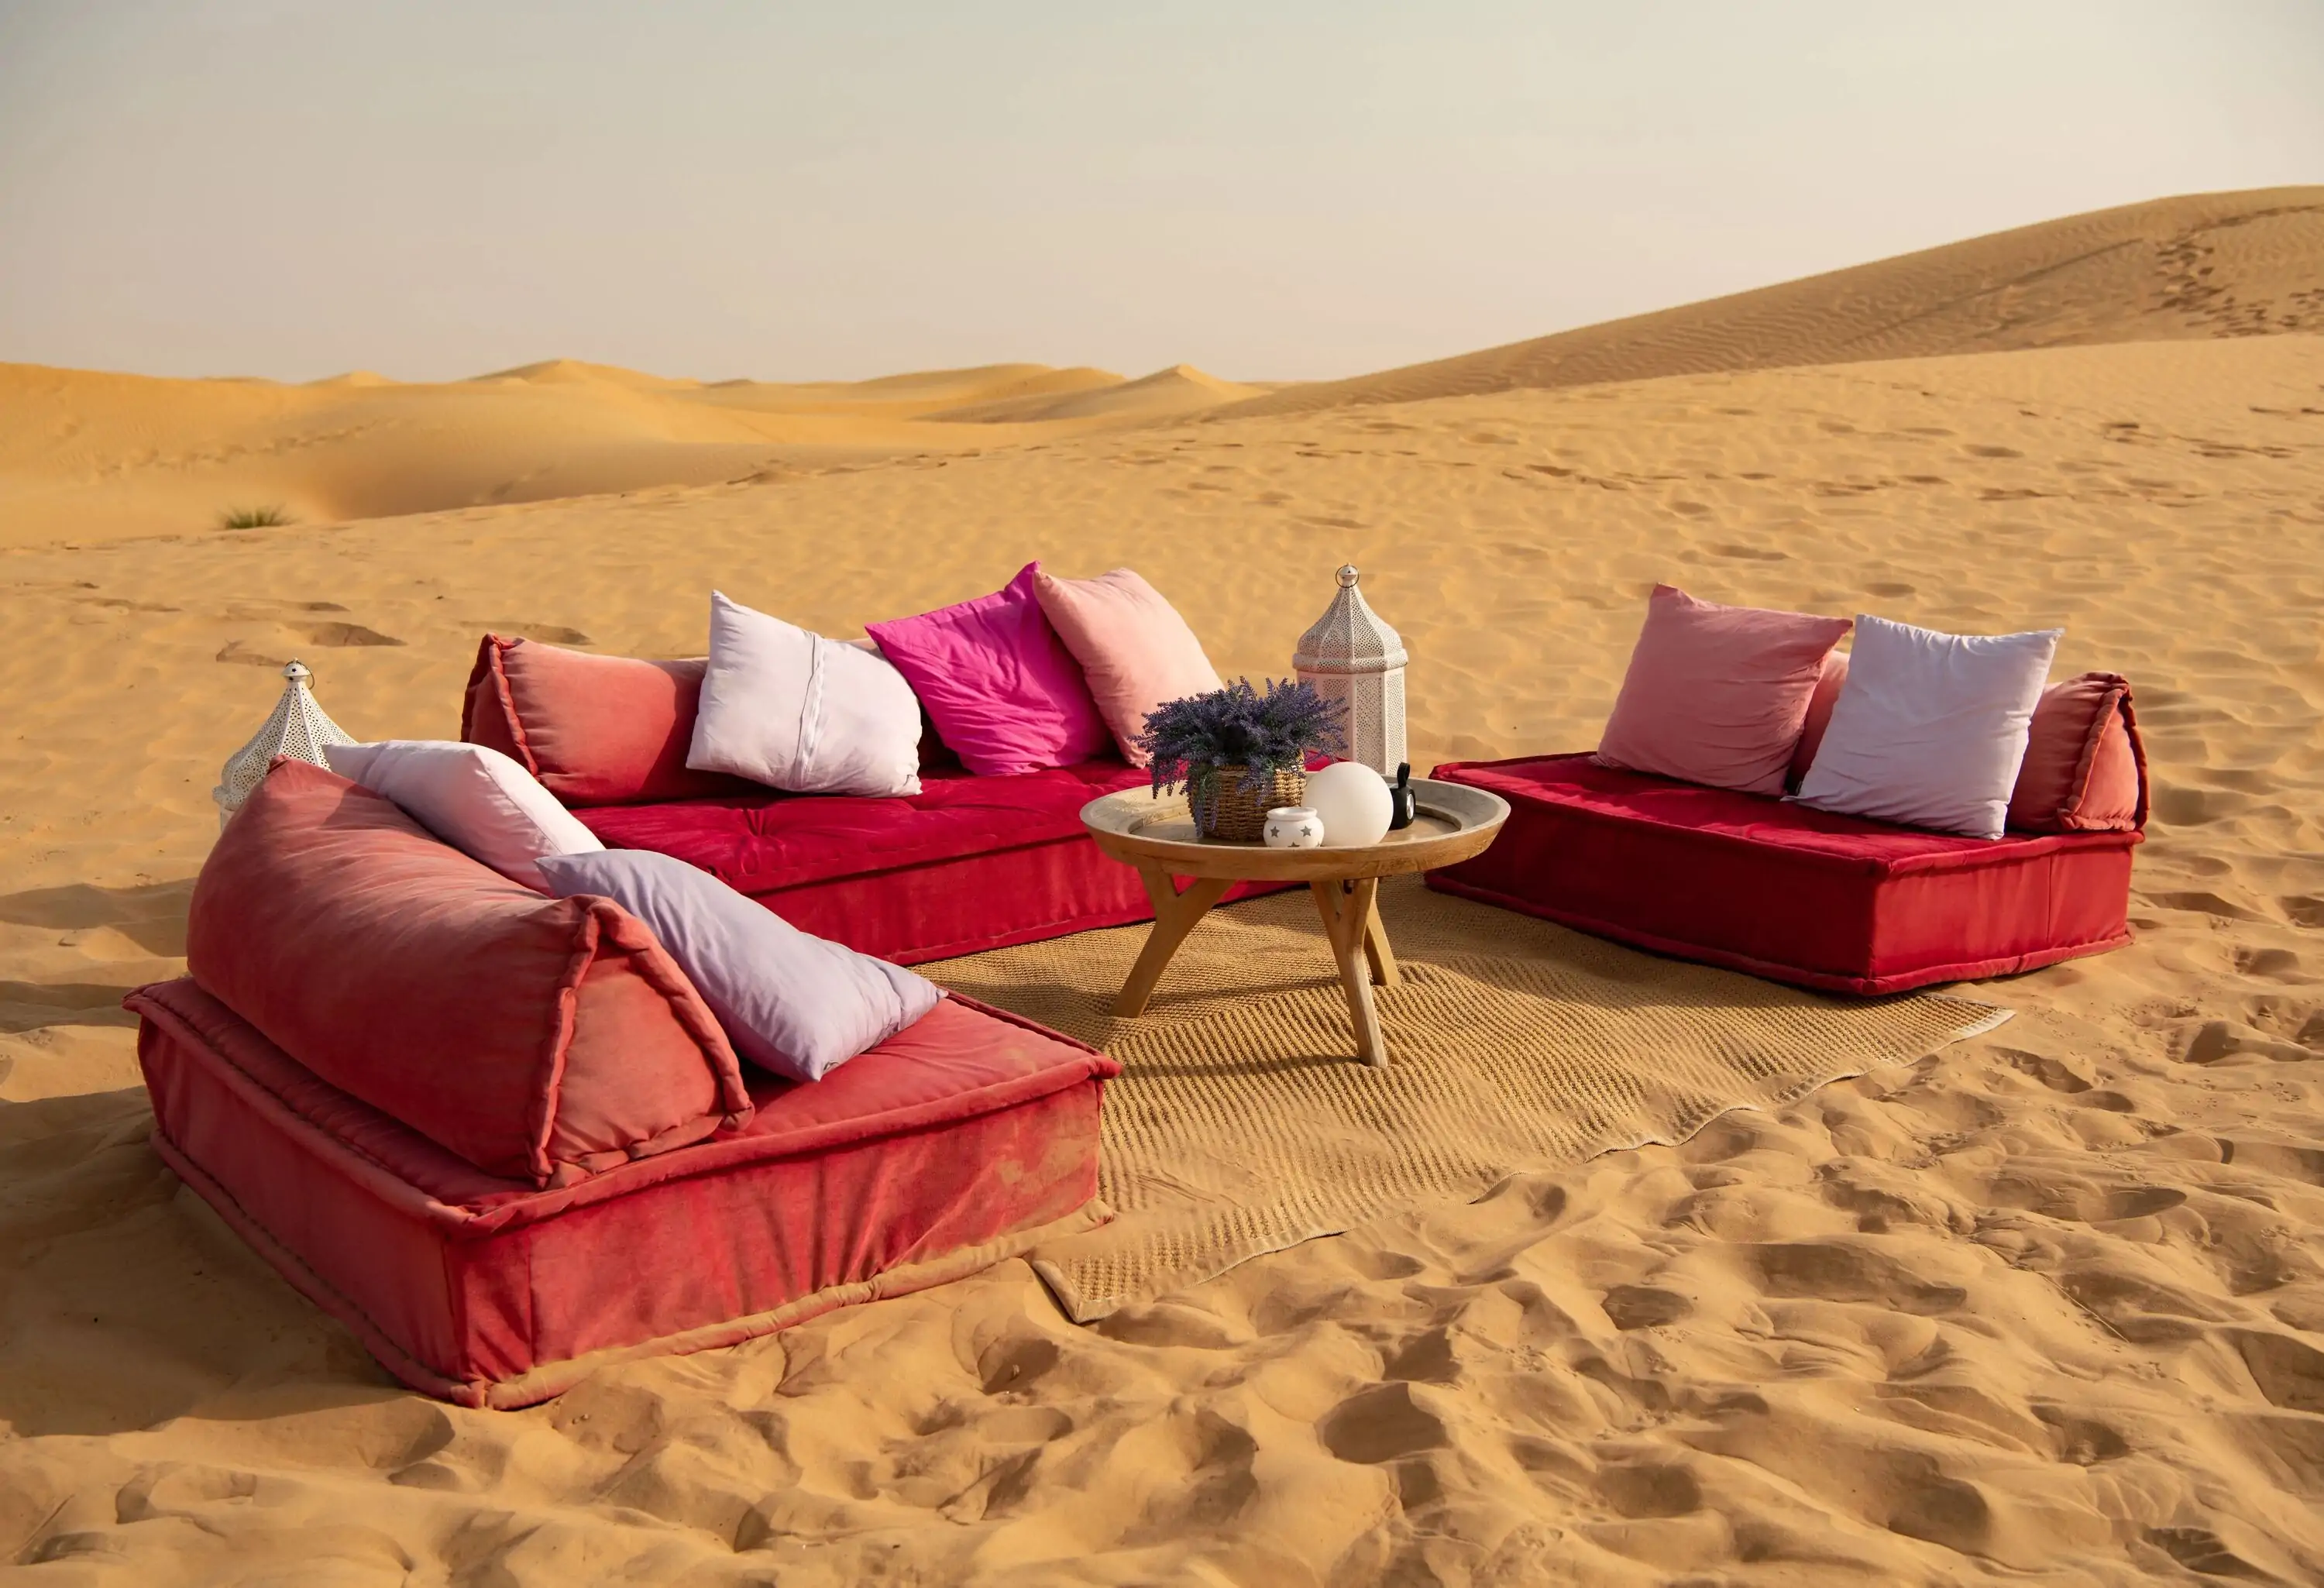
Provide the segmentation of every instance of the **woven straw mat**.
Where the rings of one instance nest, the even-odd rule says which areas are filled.
[[[1103,1227],[1036,1250],[1032,1263],[1074,1319],[1092,1322],[1125,1304],[1197,1283],[1250,1258],[1429,1202],[1474,1198],[1516,1170],[1565,1166],[1611,1149],[1683,1140],[1726,1110],[1777,1106],[1834,1080],[1919,1057],[2006,1020],[2009,1010],[1944,993],[1844,1002],[1719,970],[1637,953],[1545,922],[1432,891],[1409,877],[1382,883],[1379,906],[1405,979],[1374,992],[1391,1058],[1385,1071],[1355,1061],[1349,1018],[1312,896],[1305,888],[1214,909],[1179,948],[1144,1016],[1119,1020],[1110,1008],[1148,934],[1143,925],[986,952],[920,967],[940,984],[1040,1021],[1102,1048],[1125,1066],[1104,1094],[1100,1196],[1118,1215]]]

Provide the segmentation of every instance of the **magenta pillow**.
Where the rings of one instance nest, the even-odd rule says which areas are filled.
[[[1825,659],[1852,626],[1849,619],[1707,603],[1669,586],[1657,586],[1596,758],[1606,764],[1748,793],[1780,795]]]
[[[1043,613],[1037,594],[1038,564],[1028,564],[1006,587],[989,596],[906,619],[866,625],[881,651],[911,685],[943,739],[972,773],[987,776],[1010,775],[1089,760],[1104,752],[1112,742],[1077,663]]]

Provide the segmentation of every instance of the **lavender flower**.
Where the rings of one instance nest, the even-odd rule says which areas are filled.
[[[1167,702],[1149,714],[1136,743],[1151,757],[1152,790],[1157,795],[1184,783],[1197,799],[1214,798],[1214,786],[1221,772],[1237,771],[1257,781],[1277,770],[1302,770],[1310,753],[1344,753],[1345,705],[1324,697],[1308,681],[1266,679],[1263,693],[1245,677],[1213,693]]]

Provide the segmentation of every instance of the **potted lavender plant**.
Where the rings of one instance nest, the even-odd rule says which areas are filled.
[[[1343,752],[1345,708],[1305,681],[1266,680],[1263,692],[1243,678],[1220,690],[1166,703],[1148,715],[1137,743],[1150,756],[1153,792],[1185,786],[1198,834],[1204,838],[1251,843],[1261,841],[1268,809],[1303,803],[1308,756]]]

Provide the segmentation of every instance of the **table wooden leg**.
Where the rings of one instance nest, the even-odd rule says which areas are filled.
[[[1176,889],[1174,880],[1167,872],[1141,867],[1139,872],[1157,914],[1148,939],[1114,1005],[1114,1015],[1131,1018],[1143,1012],[1165,968],[1190,931],[1233,884],[1226,879],[1195,879],[1182,893]]]
[[[1378,886],[1376,879],[1366,878],[1351,881],[1318,881],[1311,883],[1331,944],[1353,1027],[1358,1057],[1376,1067],[1385,1067],[1388,1057],[1371,993],[1372,973],[1368,947]]]
[[[1362,933],[1361,945],[1373,983],[1391,988],[1401,984],[1400,974],[1377,908],[1376,894]],[[1311,883],[1327,936],[1336,932],[1342,883],[1319,882]]]
[[[1373,982],[1381,986],[1392,988],[1401,985],[1400,973],[1378,909],[1376,894],[1366,924],[1363,946]]]

